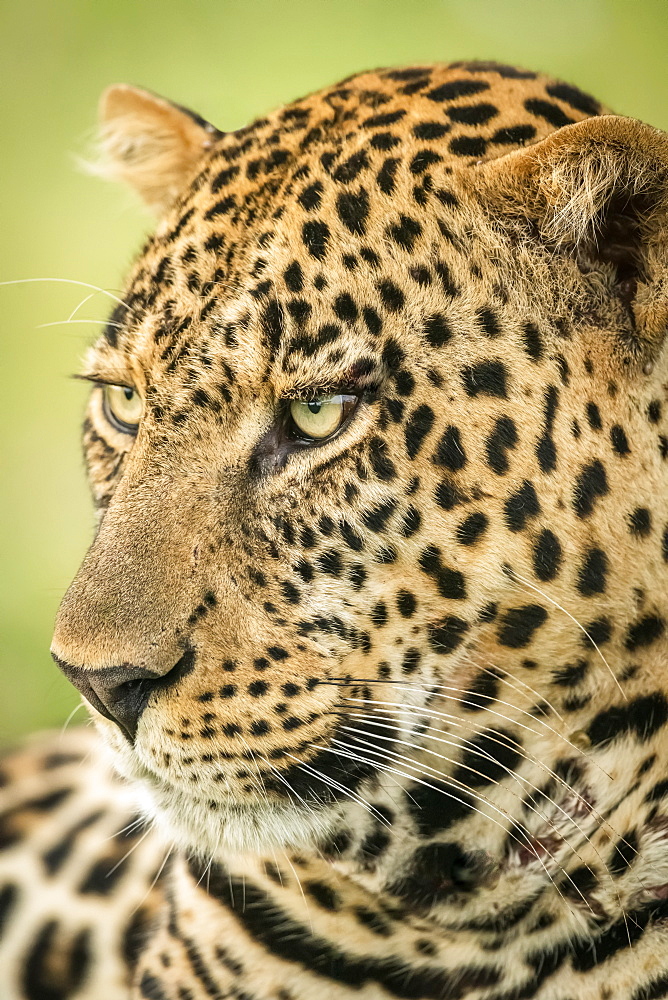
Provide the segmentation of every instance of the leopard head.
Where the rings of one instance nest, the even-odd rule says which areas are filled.
[[[107,170],[127,180],[159,214],[158,228],[140,254],[103,335],[87,356],[84,375],[94,383],[83,431],[86,459],[99,518],[95,539],[60,607],[53,656],[83,694],[121,772],[142,786],[149,809],[178,840],[203,851],[317,843],[351,810],[366,808],[379,788],[440,789],[440,828],[487,815],[490,843],[519,822],[518,774],[538,787],[562,760],[607,759],[621,738],[629,743],[620,781],[629,780],[668,718],[665,643],[668,476],[663,342],[668,319],[668,137],[641,123],[608,114],[574,88],[538,76],[475,64],[362,74],[227,135],[182,108],[131,87],[111,88],[102,101]]]

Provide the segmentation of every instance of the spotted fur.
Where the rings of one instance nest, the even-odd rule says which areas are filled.
[[[28,774],[12,782],[3,821],[8,849],[0,897],[8,914],[8,998],[94,997],[160,1000],[363,998],[650,1000],[668,995],[668,687],[667,675],[668,435],[664,341],[668,319],[668,136],[612,114],[573,86],[496,63],[463,63],[362,73],[228,135],[170,103],[131,88],[114,88],[103,100],[105,171],[128,180],[161,215],[85,371],[94,383],[83,439],[100,521],[94,542],[60,609],[52,651],[91,706],[101,741],[126,783],[96,780],[103,750],[84,735],[88,763],[59,762],[53,785],[44,750],[9,765]],[[346,393],[351,413],[326,441],[300,439],[290,422],[290,401],[316,399]],[[110,421],[100,382],[132,387],[145,403],[137,434]],[[111,831],[131,823],[136,804],[153,827],[125,860]],[[122,958],[118,947],[127,933],[138,946]]]

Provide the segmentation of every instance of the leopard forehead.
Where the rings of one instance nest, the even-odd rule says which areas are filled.
[[[665,571],[665,444],[659,351],[665,326],[664,259],[657,248],[641,259],[638,231],[650,247],[662,147],[569,85],[510,67],[479,63],[369,72],[315,94],[227,136],[203,128],[204,141],[130,276],[127,290],[87,362],[91,378],[136,388],[145,405],[136,438],[110,428],[99,387],[92,394],[84,435],[92,487],[101,514],[98,535],[61,608],[55,647],[93,705],[111,720],[120,699],[133,714],[131,747],[115,725],[99,719],[125,773],[147,783],[154,806],[173,834],[199,849],[216,850],[222,819],[235,849],[267,842],[313,843],[378,788],[380,774],[410,785],[412,767],[432,767],[432,780],[493,786],[497,812],[512,815],[505,778],[537,753],[556,761],[573,731],[595,743],[621,683],[630,702],[645,699],[660,719],[667,703],[654,677],[665,624],[658,590]],[[341,391],[354,393],[360,405],[338,434],[313,448],[287,446],[279,431],[288,400]],[[434,772],[427,731],[451,747]],[[495,853],[503,824],[493,820],[479,847]],[[464,822],[463,792],[442,815]],[[644,142],[651,171],[636,151]],[[550,725],[525,722],[555,714]]]
[[[389,331],[398,329],[404,339],[458,289],[449,276],[453,258],[469,258],[463,292],[471,302],[504,297],[504,277],[485,265],[493,249],[481,231],[480,205],[471,189],[470,173],[482,162],[541,139],[559,127],[600,112],[600,105],[574,88],[531,73],[482,64],[366,73],[298,102],[217,141],[198,164],[200,169],[162,222],[137,263],[123,305],[116,310],[106,333],[107,343],[141,364],[148,379],[169,373],[172,385],[207,378],[205,368],[213,357],[223,362],[223,379],[232,394],[237,372],[247,393],[270,379],[279,380],[275,390],[340,382],[354,363],[378,356]],[[430,342],[438,346],[448,333],[433,328]]]

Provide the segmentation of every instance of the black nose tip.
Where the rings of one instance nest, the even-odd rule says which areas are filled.
[[[116,723],[130,741],[134,740],[139,720],[152,693],[169,687],[193,669],[194,655],[192,650],[188,650],[168,672],[162,675],[146,668],[125,665],[94,669],[73,666],[53,655],[56,662],[65,675],[95,709],[108,719]]]

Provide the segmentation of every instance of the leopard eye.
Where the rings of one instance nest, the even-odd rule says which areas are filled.
[[[128,386],[116,385],[103,385],[103,403],[105,415],[111,424],[120,432],[130,434],[136,434],[143,411],[143,402],[137,390]]]
[[[321,442],[333,436],[340,428],[357,405],[358,397],[351,395],[337,394],[308,400],[291,400],[289,411],[293,435],[304,440]]]

